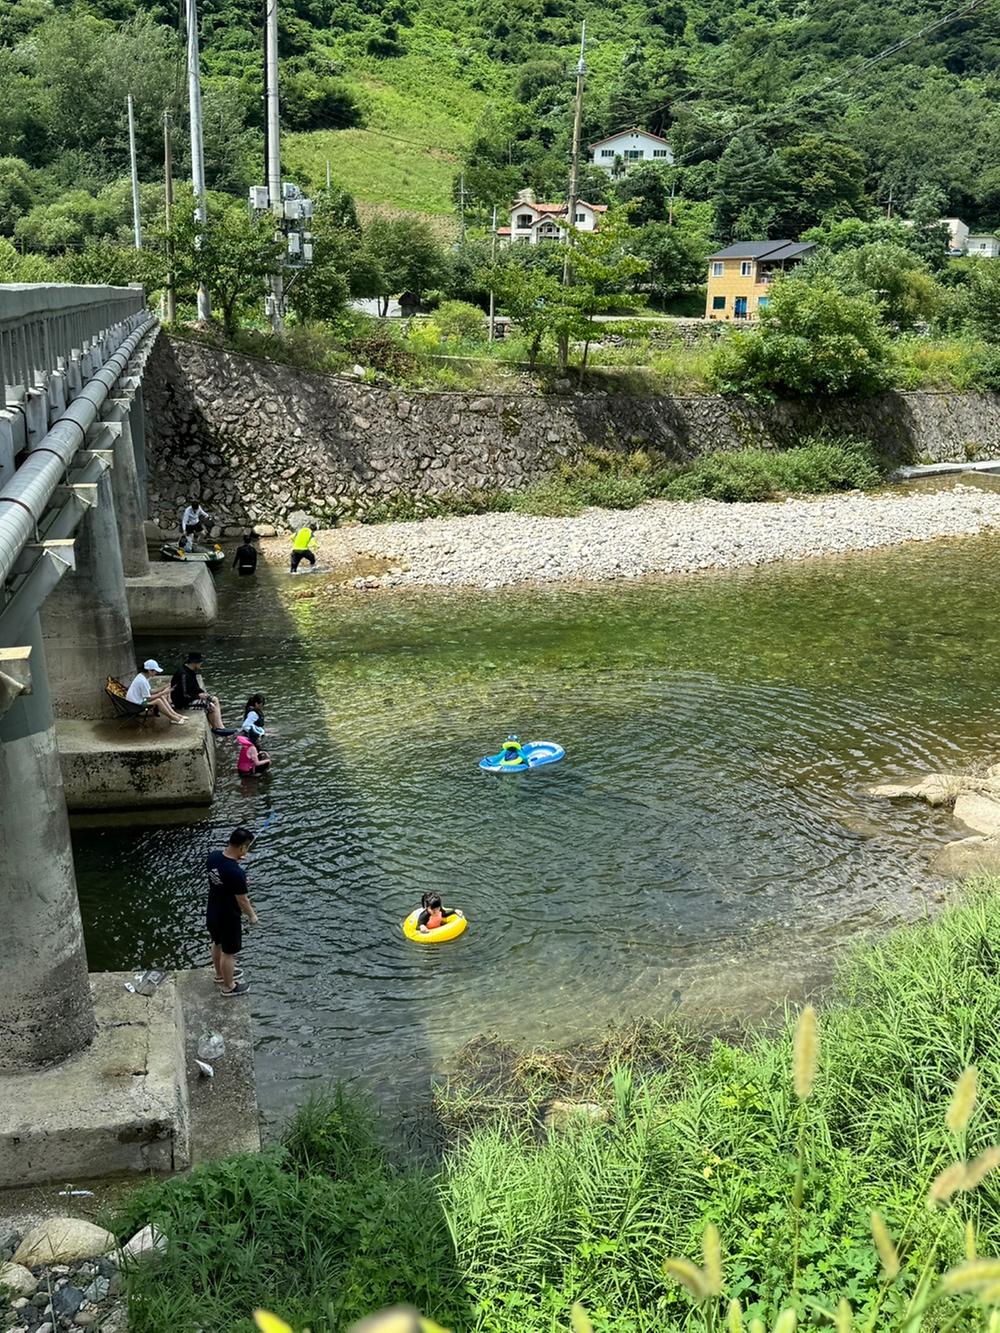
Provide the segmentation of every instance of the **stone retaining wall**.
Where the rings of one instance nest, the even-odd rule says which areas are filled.
[[[224,523],[284,524],[293,513],[305,511],[323,522],[338,514],[358,513],[396,493],[429,498],[465,490],[522,488],[546,473],[558,459],[574,457],[589,443],[625,449],[648,445],[679,461],[713,450],[787,446],[811,431],[851,432],[877,441],[902,459],[960,460],[1000,455],[1000,397],[965,393],[891,393],[865,401],[762,406],[729,397],[636,397],[593,393],[565,395],[426,393],[363,384],[340,377],[305,372],[160,334],[144,383],[150,468],[150,518],[172,528],[188,496],[197,496]]]

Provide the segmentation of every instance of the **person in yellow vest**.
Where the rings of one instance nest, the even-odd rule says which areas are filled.
[[[312,566],[316,565],[314,528],[312,524],[306,523],[294,535],[291,554],[290,573],[295,574],[300,563],[305,560]]]

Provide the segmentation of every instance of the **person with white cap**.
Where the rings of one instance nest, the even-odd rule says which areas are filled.
[[[187,719],[180,715],[171,705],[169,684],[155,693],[151,692],[150,679],[154,676],[164,674],[163,669],[153,658],[145,660],[141,669],[134,677],[126,693],[126,701],[139,712],[151,707],[157,710],[173,724],[185,724]]]

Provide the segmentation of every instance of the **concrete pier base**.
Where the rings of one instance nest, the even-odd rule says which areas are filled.
[[[212,801],[216,767],[216,745],[203,712],[190,712],[186,726],[174,726],[154,718],[142,724],[65,719],[56,722],[56,735],[67,808],[73,812],[207,805]]]
[[[184,973],[168,977],[151,997],[129,994],[124,988],[132,973],[95,974],[90,979],[97,1024],[95,1039],[87,1050],[52,1068],[0,1076],[0,1189],[37,1183],[93,1180],[106,1175],[168,1173],[185,1169],[194,1162],[260,1146],[254,1083],[250,1010],[245,1001],[222,1000],[208,972]],[[208,1029],[223,1032],[227,1052],[215,1062],[216,1079],[200,1080],[193,1060],[199,1035]]]
[[[125,578],[129,609],[133,630],[137,633],[148,632],[198,630],[210,626],[217,617],[217,597],[213,574],[206,567],[164,562],[160,564],[151,564],[149,574]]]

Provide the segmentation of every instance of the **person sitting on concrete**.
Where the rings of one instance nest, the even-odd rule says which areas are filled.
[[[295,574],[300,563],[305,560],[312,566],[316,565],[315,546],[315,539],[314,534],[316,530],[311,523],[307,523],[298,530],[293,538],[290,568],[290,573]]]
[[[242,543],[236,550],[233,561],[233,566],[241,577],[250,576],[255,573],[258,560],[258,553],[253,544],[255,534],[251,532],[243,535]]]
[[[188,720],[179,715],[171,705],[169,698],[171,687],[165,686],[154,694],[151,690],[150,679],[154,676],[163,675],[163,670],[155,659],[147,659],[140,670],[133,679],[126,693],[126,701],[135,706],[137,712],[152,707],[173,724],[183,724]]]
[[[173,706],[179,713],[189,709],[204,710],[213,732],[217,736],[230,736],[236,734],[233,728],[225,728],[218,697],[207,691],[200,673],[205,661],[203,654],[191,650],[187,655],[182,666],[171,678],[170,699]]]
[[[192,499],[184,510],[181,518],[182,544],[188,552],[194,550],[194,539],[196,534],[211,521],[211,515],[201,506],[200,501]]]

